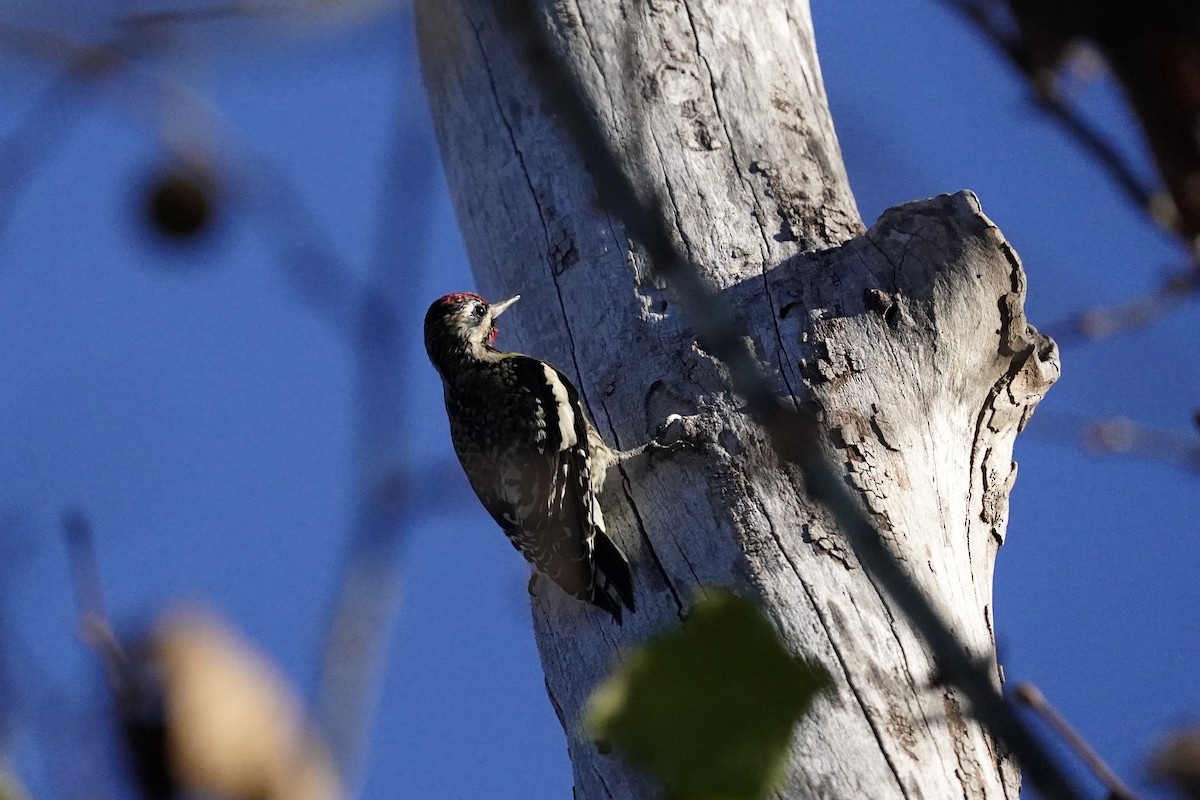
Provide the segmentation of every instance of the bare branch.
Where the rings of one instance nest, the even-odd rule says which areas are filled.
[[[1048,701],[1038,687],[1031,683],[1022,683],[1015,687],[1013,693],[1015,697],[1039,715],[1074,751],[1102,782],[1109,791],[1109,800],[1138,800],[1137,796],[1119,777],[1090,745]]]
[[[1127,455],[1148,461],[1170,465],[1189,472],[1200,474],[1200,438],[1193,433],[1156,428],[1121,418],[1099,420],[1080,415],[1044,410],[1031,420],[1027,431],[1033,438],[1083,449],[1097,455]]]
[[[409,432],[406,359],[412,320],[420,317],[413,301],[420,295],[414,291],[424,259],[431,207],[427,192],[434,184],[436,166],[427,158],[429,134],[423,116],[408,107],[421,100],[420,73],[415,61],[415,48],[409,47],[411,62],[403,64],[390,164],[386,180],[370,287],[358,296],[356,334],[358,415],[356,513],[345,566],[324,645],[318,715],[347,784],[353,786],[362,758],[382,671],[388,632],[399,606],[399,550],[413,521],[415,486],[430,484],[414,478],[420,473],[404,467]],[[413,35],[407,23],[400,33],[406,38]]]
[[[982,35],[994,44],[1030,82],[1037,107],[1055,121],[1106,172],[1132,205],[1141,212],[1152,213],[1154,194],[1144,187],[1136,172],[1114,145],[1068,104],[1057,90],[1044,62],[1010,25],[1006,29],[997,18],[997,3],[977,0],[941,0],[945,5],[970,21]]]
[[[1200,290],[1200,265],[1192,264],[1186,269],[1173,273],[1156,289],[1146,294],[1128,301],[1111,306],[1088,309],[1063,322],[1050,326],[1046,332],[1063,344],[1095,341],[1148,326],[1162,317],[1187,305]]]
[[[111,686],[118,687],[128,662],[125,653],[114,633],[107,615],[91,523],[81,509],[71,509],[64,514],[62,525],[72,571],[79,619],[79,633],[84,642],[90,647],[105,667]]]

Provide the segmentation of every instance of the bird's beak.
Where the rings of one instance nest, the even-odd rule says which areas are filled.
[[[520,299],[520,294],[501,302],[493,304],[490,307],[491,315],[493,319],[501,315],[506,310]]]

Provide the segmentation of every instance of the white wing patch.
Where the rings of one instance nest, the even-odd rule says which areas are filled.
[[[555,402],[561,443],[560,449],[567,449],[576,445],[577,439],[575,432],[575,413],[570,404],[566,388],[554,369],[547,364],[543,364],[543,370]]]

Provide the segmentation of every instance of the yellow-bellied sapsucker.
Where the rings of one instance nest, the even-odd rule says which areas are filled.
[[[526,355],[499,351],[492,346],[497,334],[495,319],[520,297],[493,304],[470,292],[444,295],[430,306],[424,321],[425,346],[431,361],[441,376],[454,449],[478,498],[524,557],[568,593],[606,610],[620,623],[623,608],[636,609],[632,581],[627,557],[606,534],[599,496],[608,467],[630,454],[610,451],[588,420],[575,387],[563,373],[549,364]]]

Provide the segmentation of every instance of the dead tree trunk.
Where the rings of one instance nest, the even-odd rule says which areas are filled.
[[[545,6],[545,21],[585,85],[607,133],[634,175],[661,194],[681,244],[752,336],[752,346],[783,394],[818,408],[830,434],[830,452],[904,563],[978,658],[994,656],[991,585],[994,557],[1005,536],[1013,438],[1059,370],[1054,344],[1029,327],[1022,312],[1025,282],[1019,259],[968,192],[893,208],[865,233],[851,196],[830,120],[805,0],[554,0]],[[1016,798],[1018,777],[1008,759],[970,718],[958,693],[938,685],[936,666],[903,616],[889,605],[791,469],[780,466],[761,431],[726,388],[721,368],[693,341],[668,289],[654,283],[618,221],[593,210],[591,179],[564,139],[487,0],[417,0],[418,26],[425,75],[451,190],[478,283],[493,298],[520,293],[524,299],[504,320],[501,343],[553,361],[576,379],[593,419],[612,445],[635,446],[669,412],[698,414],[706,443],[693,451],[629,463],[605,497],[609,528],[633,559],[639,609],[622,627],[543,583],[532,605],[549,695],[566,729],[579,798],[651,798],[652,786],[580,736],[579,715],[586,695],[625,645],[676,623],[698,586],[717,583],[759,598],[791,647],[828,667],[838,684],[796,731],[787,798]]]

